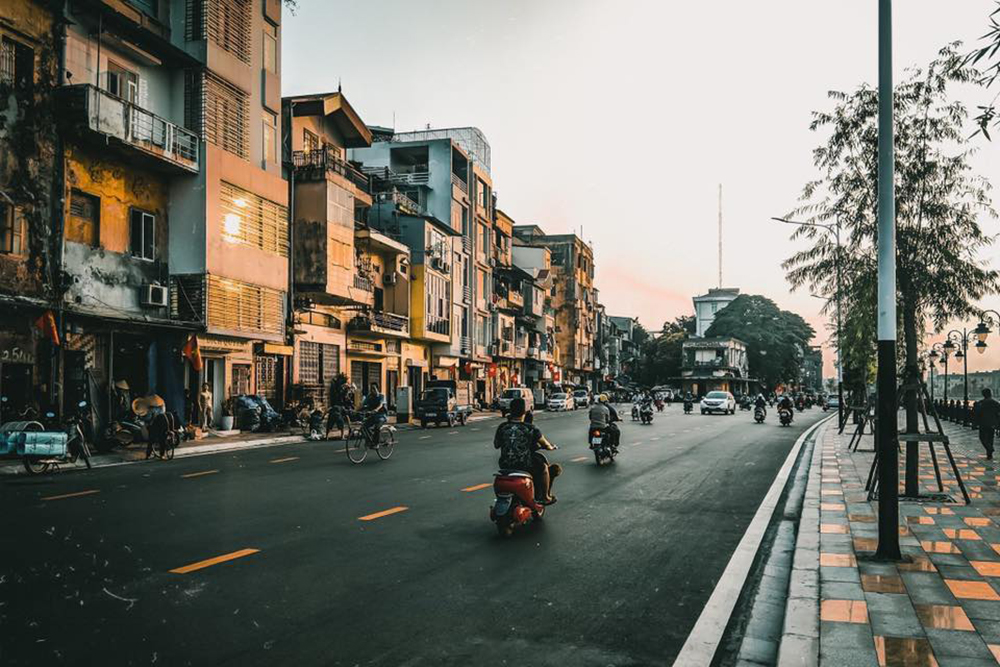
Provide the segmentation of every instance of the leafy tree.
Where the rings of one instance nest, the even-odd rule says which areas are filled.
[[[972,172],[968,160],[973,151],[963,142],[967,110],[961,103],[948,99],[949,85],[974,81],[978,75],[953,44],[945,47],[926,69],[911,69],[895,89],[896,175],[897,299],[906,372],[911,379],[918,375],[918,348],[928,322],[938,332],[951,320],[976,315],[975,301],[998,289],[998,274],[978,259],[979,251],[993,241],[980,227],[979,216],[995,217],[988,194],[989,182]],[[843,243],[839,251],[830,238],[815,227],[800,227],[792,236],[812,241],[814,245],[793,255],[783,264],[793,288],[807,286],[826,295],[836,294],[835,261],[839,258],[843,274],[844,350],[858,381],[871,368],[875,341],[877,265],[877,134],[878,93],[869,86],[862,85],[852,93],[832,92],[833,109],[815,113],[811,129],[828,133],[824,143],[814,151],[814,162],[821,176],[805,185],[801,206],[791,215],[807,222],[840,225]],[[907,398],[907,428],[916,431],[916,393]]]
[[[681,316],[670,322],[665,322],[656,337],[649,337],[641,347],[641,366],[638,375],[639,382],[648,386],[653,386],[666,383],[669,379],[680,375],[682,360],[682,344],[695,330],[695,318],[691,316]]]
[[[815,334],[813,329],[800,315],[782,310],[771,300],[761,295],[740,295],[716,314],[712,324],[706,332],[708,337],[734,337],[746,343],[750,374],[760,380],[769,388],[773,388],[779,384],[798,381],[803,352]]]
[[[966,56],[964,64],[975,67],[980,65],[985,66],[977,78],[977,82],[988,89],[993,86],[1000,77],[1000,17],[1000,1],[997,1],[997,7],[988,17],[988,30],[980,39],[982,45],[971,52]],[[975,119],[978,128],[977,133],[981,132],[987,139],[991,139],[989,132],[990,125],[998,122],[995,104],[996,98],[987,105],[978,106],[979,112]]]

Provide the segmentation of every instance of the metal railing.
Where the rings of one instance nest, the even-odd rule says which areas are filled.
[[[451,177],[452,184],[457,187],[466,194],[468,194],[468,184],[457,175],[452,172]]]
[[[371,279],[355,274],[353,278],[353,284],[354,288],[362,290],[368,292],[373,292],[373,284]]]
[[[448,335],[450,332],[450,321],[447,319],[437,319],[433,320],[429,320],[426,325],[426,330],[429,332],[442,335]]]
[[[338,152],[328,148],[307,151],[294,151],[292,155],[293,166],[297,169],[321,169],[341,175],[364,192],[371,194],[372,190],[370,177],[340,157]]]
[[[467,285],[462,287],[462,295],[463,303],[467,304],[471,304],[472,300],[472,291],[470,286]]]
[[[426,165],[420,165],[400,171],[395,170],[388,167],[362,167],[362,172],[366,175],[389,184],[396,185],[428,185],[430,180],[430,173]]]
[[[379,202],[392,202],[400,211],[414,215],[422,215],[423,210],[420,204],[399,190],[394,190],[378,193],[377,198]]]
[[[355,316],[349,323],[349,327],[355,330],[404,333],[408,333],[409,329],[409,317],[393,313],[381,311],[372,311]]]

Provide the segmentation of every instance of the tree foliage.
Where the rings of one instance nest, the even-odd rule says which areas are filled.
[[[682,357],[682,344],[695,330],[695,318],[691,316],[681,316],[670,322],[665,322],[656,337],[647,337],[641,348],[641,364],[637,379],[639,383],[648,386],[654,386],[667,383],[669,379],[680,376]]]
[[[977,73],[953,44],[945,47],[926,69],[911,69],[895,89],[895,137],[897,272],[897,299],[906,367],[915,373],[919,345],[927,322],[938,331],[950,320],[976,314],[974,302],[998,289],[998,274],[979,260],[979,252],[994,240],[981,229],[979,217],[996,218],[989,197],[989,182],[972,172],[968,161],[973,151],[964,143],[967,108],[947,96],[950,84],[974,81]],[[807,222],[840,226],[842,241],[839,252],[832,236],[815,227],[799,227],[793,236],[813,243],[784,262],[792,289],[805,286],[831,297],[836,295],[836,264],[839,259],[842,275],[843,357],[856,382],[866,380],[873,363],[875,339],[877,268],[877,140],[878,93],[864,84],[852,93],[830,92],[833,109],[815,113],[810,129],[827,133],[825,140],[814,152],[814,163],[821,176],[805,185],[800,206],[790,216]],[[836,307],[833,298],[826,309]]]
[[[796,383],[799,378],[802,356],[816,332],[800,315],[779,308],[772,300],[760,295],[740,295],[716,314],[712,324],[706,332],[708,337],[734,337],[746,343],[750,376],[762,381],[767,388],[773,388],[782,383]]]

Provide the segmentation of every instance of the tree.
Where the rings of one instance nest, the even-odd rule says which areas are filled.
[[[1000,1],[997,1],[997,7],[988,17],[989,26],[987,31],[980,39],[983,44],[968,54],[963,63],[975,67],[981,64],[986,66],[976,81],[988,90],[1000,77],[1000,18]],[[979,114],[974,118],[978,128],[977,133],[981,132],[987,140],[991,139],[989,132],[990,125],[998,123],[995,104],[996,98],[988,104],[978,107]]]
[[[642,385],[653,386],[668,382],[670,378],[680,376],[683,343],[695,330],[695,318],[691,316],[681,316],[670,322],[665,322],[656,337],[649,337],[641,347],[641,364],[637,379]]]
[[[746,343],[750,373],[770,389],[782,383],[796,383],[799,377],[802,355],[815,333],[812,327],[797,314],[782,310],[771,300],[761,295],[740,295],[716,314],[712,324],[706,332],[708,337],[734,337]]]
[[[897,298],[907,379],[918,378],[918,349],[928,323],[938,332],[952,319],[978,315],[974,302],[998,289],[998,274],[978,259],[979,252],[993,241],[980,228],[979,216],[995,218],[988,194],[989,182],[972,172],[968,162],[973,150],[964,144],[967,109],[947,96],[950,84],[976,81],[981,76],[958,51],[958,43],[946,46],[926,69],[911,69],[895,89],[896,176]],[[832,92],[833,110],[815,113],[811,130],[828,132],[825,142],[814,151],[814,162],[821,176],[805,185],[800,206],[792,215],[810,222],[841,225],[843,244],[839,250],[816,227],[800,227],[791,237],[812,240],[813,246],[795,254],[784,263],[792,289],[807,286],[826,295],[836,294],[835,261],[839,257],[844,278],[841,296],[845,318],[843,333],[847,358],[860,370],[873,359],[876,314],[877,168],[877,91],[864,84],[852,93]],[[907,431],[917,431],[916,394],[911,393],[907,401]]]

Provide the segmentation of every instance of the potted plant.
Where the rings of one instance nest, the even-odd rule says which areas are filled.
[[[222,403],[222,416],[220,420],[221,431],[229,431],[233,429],[234,421],[234,401],[233,397],[229,397]]]

